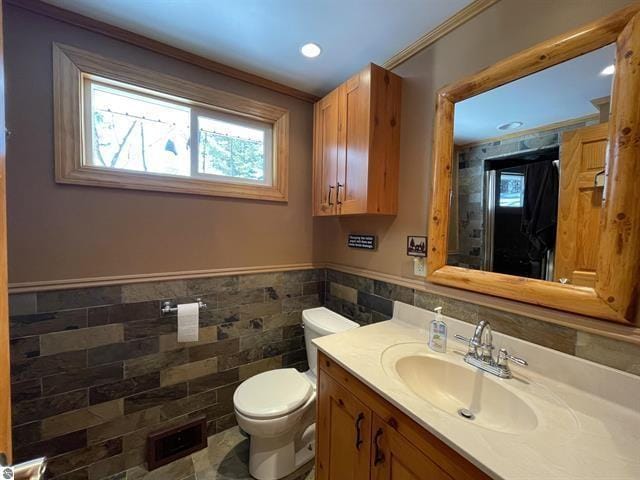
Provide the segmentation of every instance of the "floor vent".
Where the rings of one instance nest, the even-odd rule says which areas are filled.
[[[148,437],[147,448],[147,462],[148,470],[150,471],[207,447],[207,429],[205,416],[200,416],[185,423],[158,431],[150,433]]]

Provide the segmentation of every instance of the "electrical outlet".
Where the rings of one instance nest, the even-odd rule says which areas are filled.
[[[425,258],[423,257],[417,257],[413,259],[414,261],[414,275],[416,276],[420,276],[424,277],[426,275],[425,262]]]

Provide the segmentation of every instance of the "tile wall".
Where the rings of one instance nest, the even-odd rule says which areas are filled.
[[[391,318],[394,299],[430,310],[441,304],[446,314],[474,324],[480,318],[488,319],[495,330],[640,376],[640,347],[529,318],[377,280],[333,270],[312,270],[148,283],[12,295],[10,299],[14,451],[17,462],[41,455],[50,457],[49,478],[73,480],[140,478],[144,475],[144,451],[147,433],[198,415],[206,414],[210,436],[235,426],[232,396],[239,382],[262,371],[283,367],[307,368],[301,317],[301,310],[323,305],[364,325]],[[179,302],[193,301],[199,296],[209,307],[200,313],[200,341],[187,344],[177,343],[175,315],[160,315],[161,302],[166,299]]]
[[[443,306],[443,314],[474,324],[481,319],[487,319],[494,330],[543,346],[599,363],[640,376],[640,346],[589,333],[523,316],[486,307],[373,279],[328,269],[326,287],[325,306],[363,325],[388,319],[392,316],[393,302],[396,300],[430,310],[438,306]]]
[[[11,295],[10,304],[14,453],[17,462],[43,455],[49,456],[49,478],[98,480],[142,468],[147,433],[197,415],[206,414],[210,435],[235,425],[232,396],[239,382],[262,371],[282,367],[307,368],[301,317],[302,309],[322,305],[325,270],[304,270],[287,272],[147,283]],[[177,343],[175,315],[161,315],[160,309],[163,299],[178,302],[194,301],[199,296],[208,306],[200,315],[199,342]]]

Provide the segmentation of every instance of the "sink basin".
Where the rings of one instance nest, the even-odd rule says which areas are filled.
[[[452,354],[438,356],[427,353],[423,344],[416,348],[416,344],[399,344],[391,347],[384,352],[382,360],[383,367],[388,374],[395,377],[407,386],[414,394],[440,409],[461,420],[486,428],[505,433],[520,433],[535,430],[538,425],[537,415],[522,397],[502,384],[518,380],[493,379],[492,375],[465,364],[462,359]]]

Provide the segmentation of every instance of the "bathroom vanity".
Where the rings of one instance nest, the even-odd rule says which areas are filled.
[[[640,476],[640,460],[637,454],[640,426],[640,377],[609,368],[498,333],[492,335],[496,351],[501,348],[529,361],[528,368],[511,362],[512,378],[499,378],[464,361],[468,345],[454,341],[455,334],[471,338],[475,325],[444,317],[450,331],[446,353],[436,353],[428,349],[427,326],[434,317],[433,313],[396,301],[393,319],[348,332],[316,339],[318,351],[317,440],[316,476],[319,480],[476,479],[604,479],[637,480]]]
[[[317,424],[318,438],[316,476],[318,480],[343,478],[358,479],[416,479],[445,480],[456,479],[465,480],[490,478],[480,470],[414,421],[326,355],[320,352],[318,359],[319,371],[318,418]]]

